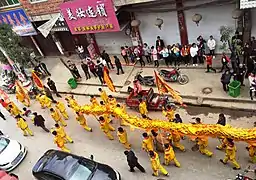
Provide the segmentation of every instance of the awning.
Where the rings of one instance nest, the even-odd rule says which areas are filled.
[[[59,18],[60,16],[60,14],[55,15],[52,19],[51,19],[42,25],[37,28],[42,34],[45,38],[47,37],[55,24]]]

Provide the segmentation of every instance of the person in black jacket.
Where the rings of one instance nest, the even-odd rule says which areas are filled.
[[[114,67],[108,54],[109,53],[104,52],[106,51],[104,49],[101,56],[103,60],[104,59],[106,62],[109,70],[110,69],[112,68],[113,70],[114,68]],[[111,68],[110,67],[111,65]]]
[[[130,169],[131,172],[135,172],[134,168],[137,167],[141,172],[145,173],[145,169],[139,164],[138,159],[135,155],[135,153],[131,150],[127,151],[124,151],[125,156],[126,154],[128,164],[130,168]]]
[[[117,70],[117,73],[115,74],[119,75],[119,74],[120,69],[123,75],[124,73],[121,62],[120,61],[118,57],[116,56],[114,56],[116,66]]]
[[[90,79],[91,77],[89,73],[89,68],[87,64],[85,63],[83,62],[85,61],[81,61],[81,67],[83,70],[85,74],[86,78],[86,80]]]
[[[47,80],[47,84],[50,89],[56,94],[56,96],[61,98],[61,96],[58,92],[54,81],[49,78]]]
[[[217,122],[217,124],[219,124],[223,126],[227,125],[226,124],[226,119],[224,114],[222,112],[220,115],[219,113],[219,118]]]
[[[52,100],[53,103],[56,103],[57,102],[53,97],[51,92],[50,89],[45,86],[43,86],[44,88],[45,95]]]
[[[165,47],[164,41],[159,37],[161,36],[157,36],[156,45],[155,47],[157,48],[155,49],[159,49],[159,46],[161,50],[162,49]]]
[[[44,130],[49,133],[50,132],[49,129],[46,128],[44,123],[45,121],[45,119],[41,116],[43,115],[39,115],[35,112],[33,113],[35,117],[34,118],[34,125],[40,127]]]
[[[43,71],[44,71],[46,75],[51,76],[51,73],[49,72],[47,67],[45,63],[40,61],[39,60],[39,65]]]
[[[103,77],[103,67],[104,67],[102,63],[98,60],[97,61],[96,72],[98,76],[101,83],[102,84],[104,84]]]
[[[223,89],[226,93],[228,90],[228,85],[230,82],[232,75],[230,71],[228,70],[227,70],[222,74],[221,78],[221,82],[223,85]]]

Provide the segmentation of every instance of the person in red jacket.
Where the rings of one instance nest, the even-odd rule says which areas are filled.
[[[215,70],[212,66],[213,55],[204,55],[204,57],[206,60],[207,66],[207,71],[206,69],[207,74],[208,72],[212,71],[216,73],[216,68]]]

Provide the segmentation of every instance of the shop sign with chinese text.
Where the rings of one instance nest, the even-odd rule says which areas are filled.
[[[0,24],[4,23],[7,24],[11,25],[14,32],[20,36],[25,36],[36,35],[37,33],[32,24],[26,15],[26,14],[23,9],[14,9],[16,10],[12,10],[4,12],[0,12]]]
[[[120,29],[119,24],[117,19],[112,1],[113,0],[77,0],[75,1],[71,1],[63,3],[60,7],[63,15],[67,23],[72,34],[97,33],[100,32],[109,32],[120,31]]]

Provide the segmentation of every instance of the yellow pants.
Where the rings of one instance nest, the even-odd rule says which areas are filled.
[[[233,159],[226,155],[224,159],[223,160],[224,163],[228,163],[226,162],[231,161],[233,165],[237,168],[240,168],[240,166],[236,160],[237,159]]]
[[[71,151],[64,145],[61,147],[59,147],[62,151],[70,153]]]
[[[127,149],[131,149],[131,144],[130,144],[127,142],[123,143],[122,143],[125,148]]]
[[[173,159],[167,158],[165,158],[165,165],[169,165],[172,161],[174,162],[176,167],[180,167],[181,166],[177,159],[176,158],[175,156]]]
[[[30,104],[28,102],[24,101],[20,102],[25,106],[28,107],[30,107]]]
[[[181,150],[181,151],[185,151],[185,147],[181,144],[180,143],[178,140],[177,142],[173,142],[173,146]]]
[[[70,118],[69,117],[66,111],[62,111],[61,113],[62,115],[66,120]]]
[[[199,145],[199,151],[200,153],[209,157],[212,157],[213,153],[207,149],[206,148],[204,145]]]
[[[167,176],[168,172],[162,165],[159,165],[158,169],[154,170],[153,168],[153,174],[154,176],[158,176],[159,175],[159,171],[161,171],[161,174],[162,172],[165,176],[166,174]]]
[[[109,139],[110,140],[114,140],[114,138],[112,134],[108,131],[107,131],[103,133],[105,133],[105,134]]]
[[[28,127],[24,129],[22,129],[24,137],[25,136],[29,135],[28,134],[32,136],[33,136],[33,132],[29,129],[29,127]]]
[[[122,118],[120,121],[120,126],[125,126],[125,122]]]
[[[87,127],[87,124],[81,124],[82,127],[86,130],[90,132],[92,132],[92,127],[91,129],[88,125]]]
[[[115,131],[115,128],[111,125],[109,123],[109,130],[111,131]]]
[[[70,136],[67,135],[63,137],[65,140],[71,143],[73,143],[73,141]]]
[[[45,103],[46,107],[48,107],[50,110],[51,106],[51,102],[50,102],[46,104]]]
[[[63,126],[67,126],[67,124],[62,118],[57,121],[56,122],[56,123],[60,122]]]

